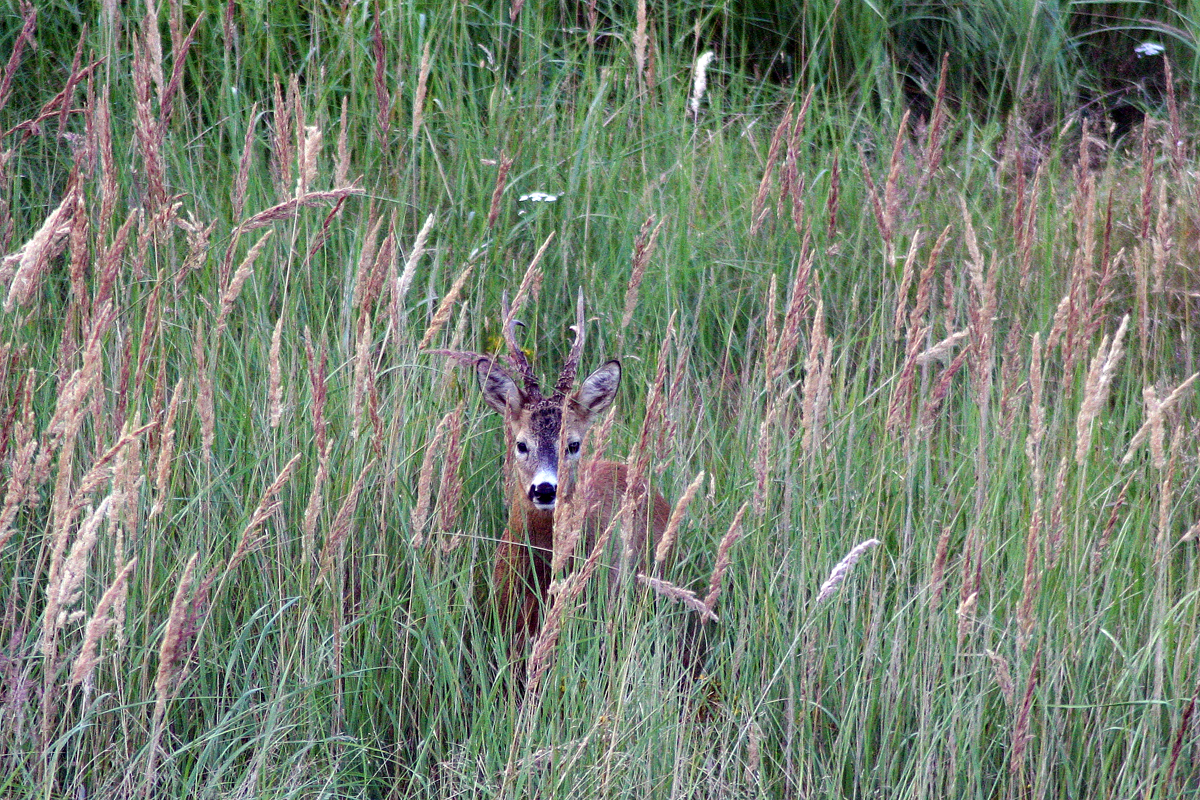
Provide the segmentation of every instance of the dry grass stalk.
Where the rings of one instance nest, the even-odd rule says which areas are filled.
[[[365,406],[365,400],[368,394],[368,384],[372,382],[370,352],[373,338],[372,334],[370,314],[365,312],[359,316],[355,347],[354,365],[350,399],[351,425],[351,438],[357,440],[361,432]]]
[[[3,307],[4,314],[10,313],[16,305],[25,306],[40,284],[40,280],[51,262],[65,249],[67,237],[81,200],[77,186],[74,182],[64,194],[62,201],[47,217],[34,235],[16,251],[0,260],[0,284],[12,279]]]
[[[1180,384],[1161,402],[1157,400],[1157,393],[1154,385],[1147,385],[1143,390],[1147,418],[1131,440],[1121,463],[1128,464],[1132,459],[1136,449],[1149,439],[1151,440],[1153,457],[1156,468],[1161,469],[1165,466],[1165,458],[1163,454],[1164,430],[1164,416],[1200,376],[1199,372],[1194,374]]]
[[[750,235],[756,235],[760,231],[767,214],[766,201],[770,188],[775,167],[787,132],[792,125],[794,104],[790,104],[788,108],[774,132],[769,146],[765,168],[758,190],[752,202]]]
[[[427,242],[435,218],[433,214],[428,214],[414,242],[413,247],[405,262],[404,269],[392,284],[391,309],[392,324],[399,334],[399,312],[404,299],[412,284],[417,264],[426,251]]]
[[[157,43],[157,22],[142,36],[131,35],[130,40],[132,51],[132,70],[134,89],[134,117],[133,124],[137,149],[142,161],[142,174],[146,181],[146,191],[147,208],[153,213],[165,202],[167,194],[164,179],[160,148],[162,141],[163,129],[154,114],[151,89],[152,83],[158,85],[160,97],[162,85],[161,55],[153,52]]]
[[[277,221],[290,219],[295,216],[299,209],[338,202],[350,196],[364,194],[364,189],[353,185],[336,188],[326,191],[309,191],[297,197],[293,197],[257,213],[239,225],[236,229],[230,246],[231,250],[227,255],[227,259],[231,258],[232,248],[241,234],[257,230]]]
[[[664,581],[660,578],[654,578],[638,573],[637,582],[654,591],[654,593],[683,604],[701,616],[704,621],[720,622],[720,617],[712,612],[694,591],[680,587],[668,581]]]
[[[1033,607],[1040,585],[1041,576],[1035,564],[1037,554],[1040,548],[1040,538],[1042,531],[1042,489],[1041,484],[1042,472],[1039,464],[1035,469],[1034,504],[1026,539],[1022,597],[1017,613],[1018,631],[1018,647],[1023,649],[1027,646],[1035,624]]]
[[[633,516],[643,508],[642,501],[649,493],[648,469],[652,453],[660,449],[663,426],[667,397],[665,390],[669,350],[675,338],[675,312],[672,312],[664,337],[659,349],[655,377],[646,401],[646,411],[635,448],[630,453],[627,460],[627,490],[618,516],[624,541],[622,551],[624,560],[628,561],[632,557],[631,544],[628,538],[636,528]]]
[[[145,774],[145,785],[148,793],[157,781],[157,762],[159,754],[159,744],[163,732],[166,706],[183,673],[184,668],[183,659],[186,647],[185,627],[198,553],[194,553],[187,563],[181,576],[174,595],[159,649],[159,666],[155,680],[155,704],[152,716],[151,736],[149,744]]]
[[[647,13],[646,0],[637,0],[636,11],[636,25],[633,36],[633,48],[635,75],[638,82],[644,86],[647,78],[646,71],[646,58],[648,41],[647,24]]]
[[[914,275],[913,267],[918,249],[921,242],[921,230],[914,231],[902,270],[900,282],[897,288],[896,302],[893,321],[893,336],[897,341],[900,337],[901,329],[906,318],[908,309],[908,296]]]
[[[418,350],[427,348],[434,338],[450,318],[454,305],[460,298],[466,282],[473,272],[474,264],[472,261],[462,270],[449,290],[440,303],[418,346]]]
[[[818,605],[831,596],[845,579],[855,564],[867,551],[882,543],[877,539],[871,538],[860,543],[850,550],[847,554],[831,571],[827,579],[820,588],[812,605]]]
[[[374,76],[373,83],[376,101],[376,123],[380,140],[386,140],[389,132],[392,107],[392,101],[387,87],[390,79],[387,58],[386,43],[380,23],[379,7],[375,5],[373,12],[371,41],[374,64]]]
[[[336,559],[340,565],[341,559],[341,549],[351,529],[353,515],[357,508],[358,499],[364,486],[367,474],[374,466],[376,460],[373,459],[363,467],[335,516],[320,556],[320,572],[317,579],[325,578],[333,567]]]
[[[895,257],[894,238],[899,220],[900,194],[899,189],[899,180],[900,166],[909,135],[909,126],[910,110],[906,108],[897,131],[890,160],[888,175],[884,185],[883,208],[884,227],[880,229],[884,237],[885,249],[885,263],[892,264]]]
[[[368,296],[377,261],[376,256],[376,245],[379,232],[386,218],[381,214],[376,214],[373,208],[368,210],[368,228],[361,247],[354,281],[353,294],[351,303],[353,308],[366,311],[369,304]]]
[[[339,187],[351,184],[349,177],[350,157],[348,146],[348,96],[343,96],[341,112],[339,122],[339,132],[336,144],[337,156],[334,173],[334,185]]]
[[[327,384],[328,354],[326,345],[323,340],[319,359],[315,353],[311,342],[312,338],[311,331],[306,328],[304,339],[305,352],[311,390],[311,405],[315,445],[318,452],[324,452],[326,448],[327,428],[324,412],[327,399]]]
[[[198,318],[196,322],[195,343],[193,349],[193,359],[196,366],[196,410],[201,426],[201,452],[205,464],[211,464],[213,450],[215,443],[215,413],[214,384],[206,353],[208,339],[204,336],[205,330],[203,320]]]
[[[772,273],[769,278],[767,301],[767,306],[765,314],[765,331],[763,343],[763,355],[762,360],[765,376],[769,382],[772,377],[771,371],[775,360],[775,355],[779,344],[776,314],[778,287],[776,274]]]
[[[1002,438],[1008,439],[1011,433],[1020,397],[1023,392],[1024,383],[1021,379],[1021,369],[1023,362],[1019,355],[1020,342],[1023,334],[1021,321],[1015,320],[1006,337],[1002,352],[1001,377],[1000,420],[999,433]]]
[[[759,433],[756,449],[755,467],[756,487],[754,498],[754,511],[760,516],[765,513],[771,487],[772,463],[772,446],[778,434],[777,425],[785,404],[786,396],[782,392],[769,400],[765,413],[759,425]]]
[[[418,76],[413,104],[413,111],[411,135],[414,143],[418,139],[423,123],[425,103],[428,86],[428,81],[431,65],[431,37],[426,37],[421,59],[418,70]]]
[[[1163,62],[1164,68],[1164,82],[1166,87],[1169,125],[1169,131],[1168,150],[1170,154],[1173,172],[1173,182],[1177,185],[1181,185],[1183,178],[1183,172],[1186,160],[1184,150],[1185,139],[1183,134],[1173,75],[1173,70],[1170,59],[1164,56]]]
[[[830,179],[829,190],[826,201],[827,231],[827,237],[832,241],[838,230],[838,218],[840,210],[840,156],[835,153],[830,169]]]
[[[1149,236],[1151,213],[1151,200],[1153,196],[1155,152],[1150,143],[1150,132],[1154,125],[1149,114],[1144,114],[1141,127],[1140,146],[1140,157],[1142,172],[1141,203],[1141,222],[1139,238],[1144,240]]]
[[[99,660],[97,653],[100,640],[107,632],[123,623],[123,614],[118,615],[115,610],[119,605],[123,607],[128,585],[129,577],[137,563],[137,558],[132,558],[119,572],[113,582],[101,597],[85,627],[83,645],[73,664],[69,681],[70,686],[76,686],[85,681],[90,681]]]
[[[1062,457],[1059,463],[1055,479],[1055,492],[1052,500],[1048,517],[1047,533],[1045,543],[1046,552],[1045,556],[1047,567],[1053,567],[1057,561],[1061,549],[1064,530],[1063,514],[1068,462],[1068,458]]]
[[[280,356],[283,317],[281,314],[274,327],[269,351],[268,368],[268,412],[269,424],[271,428],[277,428],[281,420],[283,411],[283,395]]]
[[[948,335],[940,341],[920,352],[915,359],[917,365],[923,367],[931,365],[936,362],[948,363],[954,360],[950,354],[971,335],[969,328]]]
[[[227,317],[239,295],[245,282],[253,272],[253,265],[273,231],[267,230],[250,249],[221,293],[217,317],[212,336],[212,342],[217,342],[227,325]]]
[[[705,472],[701,471],[695,477],[675,504],[668,519],[667,525],[655,551],[654,564],[655,572],[661,574],[662,566],[672,549],[678,534],[678,530],[687,508],[694,498],[705,477]]]
[[[459,519],[462,490],[462,482],[459,471],[462,455],[462,440],[465,406],[465,402],[460,402],[449,416],[447,444],[441,472],[440,484],[436,506],[439,516],[439,527],[442,532],[452,534],[450,541],[455,543],[460,540],[456,531]]]
[[[731,563],[729,552],[734,543],[740,538],[742,530],[742,520],[750,504],[746,501],[739,509],[725,534],[719,544],[714,569],[710,576],[708,591],[704,599],[704,606],[710,613],[714,611],[718,599],[722,591],[723,578]]]
[[[1162,473],[1158,495],[1159,505],[1156,559],[1163,559],[1166,555],[1167,551],[1171,517],[1171,507],[1173,500],[1173,482],[1178,462],[1182,436],[1180,426],[1177,425],[1172,432],[1170,456]]]
[[[1091,427],[1107,400],[1116,367],[1123,354],[1123,339],[1130,318],[1128,314],[1123,317],[1109,347],[1108,337],[1104,338],[1096,355],[1092,361],[1085,387],[1085,394],[1076,422],[1077,445],[1075,455],[1076,464],[1081,466],[1084,462],[1091,444]]]
[[[700,107],[707,89],[707,71],[715,56],[714,51],[705,51],[697,57],[693,69],[692,87],[689,98],[687,114],[694,120],[699,120]],[[594,11],[594,1],[588,12]]]
[[[804,453],[811,453],[815,444],[821,440],[821,421],[827,403],[831,374],[832,341],[826,333],[826,323],[822,296],[818,293],[808,353],[805,362],[805,377],[802,390],[801,413],[802,438],[801,448]]]
[[[21,29],[12,43],[10,54],[0,81],[0,111],[4,108],[10,96],[13,79],[22,59],[26,45],[37,46],[34,34],[36,29],[37,7],[30,3],[20,8],[22,19]]]
[[[989,649],[985,649],[985,653],[993,665],[993,671],[999,688],[1007,706],[1012,709],[1015,699],[1015,687],[1007,659]]]
[[[953,528],[951,524],[944,524],[937,543],[934,560],[931,571],[930,586],[930,608],[934,610],[940,602],[944,587],[945,566],[949,549],[949,545]]]
[[[512,330],[514,321],[528,299],[536,300],[540,294],[543,278],[543,274],[540,268],[540,263],[554,236],[553,230],[547,237],[537,251],[527,268],[510,307],[502,322],[506,338],[506,344],[514,353],[518,349],[515,342],[507,339]]]
[[[809,285],[814,257],[810,238],[806,235],[802,242],[801,251],[793,277],[789,297],[777,346],[774,350],[773,362],[768,369],[768,378],[773,379],[783,374],[789,365],[800,339],[800,325],[809,292]]]
[[[1014,786],[1022,787],[1026,786],[1025,771],[1025,752],[1032,737],[1029,731],[1034,692],[1038,679],[1042,649],[1039,645],[1030,668],[1023,700],[1014,722],[1010,755],[1009,771]]]
[[[278,80],[274,82],[273,101],[273,118],[274,124],[272,132],[270,171],[275,179],[277,195],[286,196],[287,189],[292,182],[292,172],[295,113],[293,105],[298,99],[297,77],[292,75],[291,89],[285,95]]]
[[[945,399],[949,393],[955,377],[965,363],[971,352],[969,348],[960,351],[942,371],[938,376],[921,411],[918,427],[920,431],[927,432],[932,430]]]
[[[1040,332],[1035,332],[1031,350],[1031,359],[1029,383],[1030,389],[1030,410],[1029,431],[1026,441],[1026,455],[1035,466],[1038,462],[1037,455],[1040,451],[1040,445],[1045,433],[1045,411],[1043,405],[1044,382],[1043,378],[1042,351],[1040,344]]]
[[[934,104],[925,135],[925,150],[923,155],[924,167],[916,192],[918,194],[922,191],[939,167],[944,153],[942,133],[948,116],[946,109],[946,88],[948,75],[949,53],[943,55],[939,79],[935,92]]]
[[[227,572],[233,571],[241,561],[262,544],[265,538],[258,533],[262,526],[280,507],[279,493],[289,480],[301,456],[298,452],[291,458],[264,492],[241,535],[239,542],[228,562]]]
[[[489,231],[494,227],[500,213],[502,196],[506,186],[507,176],[513,163],[512,158],[502,153],[499,161],[497,173],[488,213],[487,224]]]
[[[16,445],[3,503],[0,507],[0,553],[14,531],[12,525],[22,505],[36,498],[35,486],[30,481],[34,471],[34,459],[38,446],[38,440],[32,435],[33,423],[17,422]]]
[[[637,304],[641,282],[654,250],[655,244],[665,220],[657,221],[655,215],[651,214],[645,220],[635,240],[632,258],[632,268],[625,295],[624,308],[621,324],[622,335],[630,323]]]
[[[1093,578],[1098,575],[1102,564],[1103,556],[1112,538],[1120,512],[1127,502],[1127,493],[1133,479],[1132,475],[1126,482],[1115,501],[1111,505],[1110,514],[1101,535],[1093,549],[1091,567],[1090,571]]]
[[[429,514],[431,503],[431,493],[435,459],[442,457],[442,448],[454,412],[448,412],[438,423],[432,436],[426,446],[418,476],[417,497],[411,513],[411,524],[412,532],[411,543],[413,547],[420,547],[424,542],[424,530]]]
[[[180,378],[176,385],[166,411],[166,415],[160,428],[162,433],[156,458],[155,479],[155,499],[148,517],[152,520],[163,511],[166,502],[172,462],[174,457],[175,427],[179,403],[183,395],[184,378]]]
[[[316,126],[305,126],[303,133],[303,138],[299,148],[299,164],[294,196],[298,198],[307,193],[310,187],[316,179],[318,169],[317,164],[323,140],[323,134],[320,128]]]
[[[332,441],[327,441],[319,452],[318,461],[318,467],[305,509],[302,525],[302,548],[303,564],[311,564],[315,551],[315,534],[317,522],[324,508],[324,497],[323,490],[329,474],[329,462],[333,445]]]

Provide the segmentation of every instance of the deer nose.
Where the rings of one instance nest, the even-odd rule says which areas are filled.
[[[553,506],[556,496],[556,485],[549,482],[542,482],[530,486],[529,494],[530,500],[538,506]]]

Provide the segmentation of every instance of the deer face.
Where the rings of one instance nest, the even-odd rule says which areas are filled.
[[[488,359],[480,359],[476,364],[477,377],[486,402],[503,416],[513,450],[510,456],[516,479],[521,480],[521,492],[538,511],[552,512],[559,499],[568,500],[573,491],[573,481],[584,435],[596,416],[611,404],[620,382],[620,364],[617,360],[609,361],[584,380],[580,388],[569,395],[543,398],[536,389],[522,390],[512,378]],[[560,469],[560,439],[566,468]]]

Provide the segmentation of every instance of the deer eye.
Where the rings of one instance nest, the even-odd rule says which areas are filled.
[[[516,449],[517,453],[523,455],[527,454],[529,450],[528,446],[525,442],[519,441],[516,444]]]
[[[570,441],[567,445],[567,453],[571,455],[575,455],[579,453],[581,445],[579,441]]]

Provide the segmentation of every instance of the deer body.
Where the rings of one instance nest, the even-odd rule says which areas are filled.
[[[513,621],[521,638],[535,632],[550,581],[552,557],[566,535],[575,520],[589,553],[620,511],[629,488],[625,465],[603,460],[580,463],[581,440],[597,415],[611,404],[620,381],[620,362],[610,361],[587,378],[573,394],[542,398],[539,391],[523,390],[491,360],[483,358],[475,364],[481,389],[488,404],[504,416],[507,445],[509,517],[507,528],[499,543],[493,575],[493,589],[501,618]],[[631,529],[612,536],[609,551],[610,572],[613,578],[648,558],[647,542],[656,545],[666,525],[670,507],[660,495],[649,496],[645,486],[635,487],[643,500],[628,518]],[[556,511],[564,531],[556,529]]]
[[[512,315],[505,300],[502,305],[503,333],[509,354],[502,365],[500,357],[453,351],[441,352],[473,365],[486,403],[504,417],[506,452],[505,476],[509,507],[508,525],[498,544],[493,575],[493,594],[501,619],[513,625],[519,643],[537,630],[551,578],[553,555],[567,543],[562,540],[579,532],[590,553],[598,540],[615,522],[630,490],[625,466],[608,460],[581,461],[582,440],[594,420],[614,400],[622,373],[618,360],[608,361],[585,379],[577,390],[573,388],[582,348],[584,327],[582,294],[577,303],[575,340],[550,397],[545,397],[523,351],[516,345]],[[628,529],[613,531],[606,555],[613,577],[647,563],[665,529],[670,510],[665,500],[642,485],[633,487],[628,495],[638,499],[633,511],[622,516]]]

